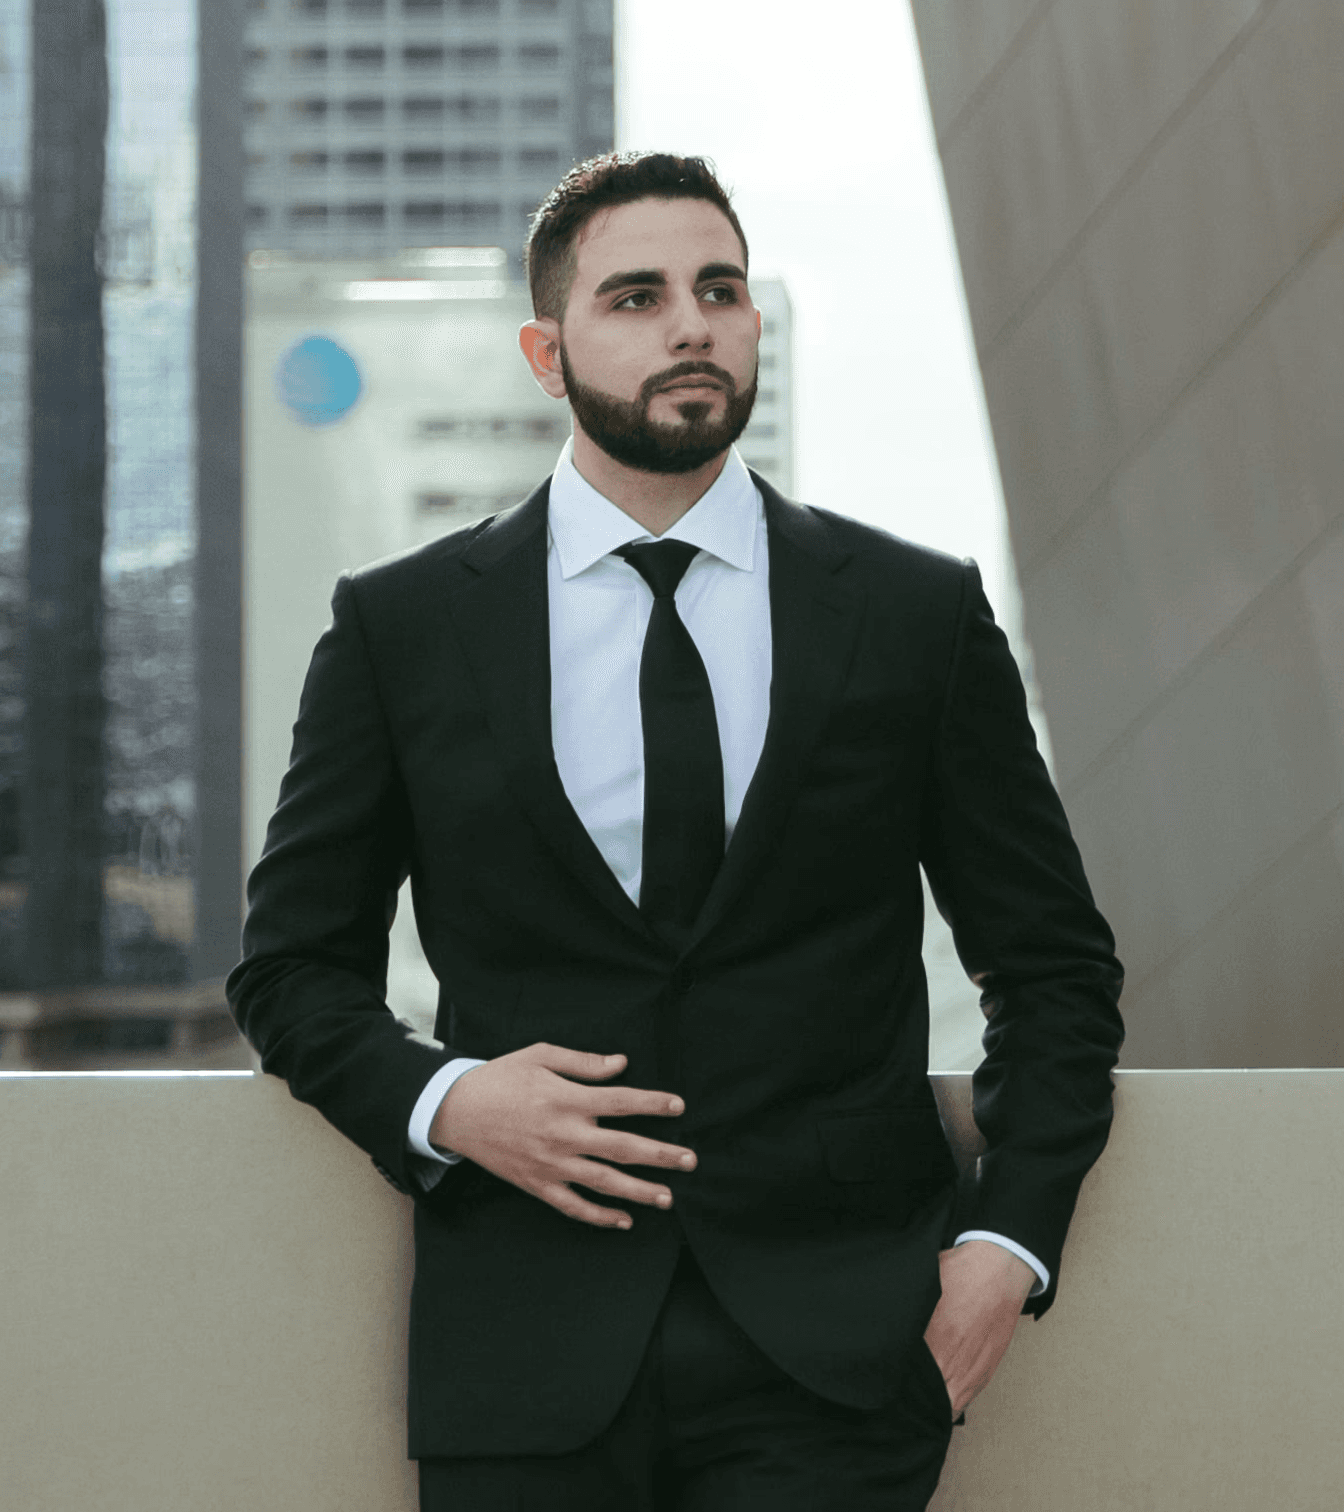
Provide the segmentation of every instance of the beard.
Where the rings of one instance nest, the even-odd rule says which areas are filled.
[[[635,401],[624,400],[581,382],[572,371],[562,345],[560,355],[567,396],[576,422],[596,445],[618,462],[637,471],[659,474],[680,474],[694,471],[726,451],[744,431],[756,400],[757,384],[755,373],[748,387],[739,392],[731,374],[707,361],[686,360],[646,379]],[[695,374],[711,376],[724,388],[726,400],[721,418],[712,419],[713,403],[698,398],[676,405],[682,425],[653,421],[648,413],[653,397],[674,380]]]

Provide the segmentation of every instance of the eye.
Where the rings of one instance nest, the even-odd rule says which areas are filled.
[[[733,287],[726,285],[714,286],[705,290],[703,297],[712,303],[725,304],[733,304],[738,302],[738,296],[736,291]]]
[[[649,290],[639,289],[624,296],[613,305],[613,309],[646,309],[651,307],[654,302],[654,296]]]

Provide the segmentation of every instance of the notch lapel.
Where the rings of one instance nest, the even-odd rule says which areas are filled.
[[[773,840],[785,818],[850,661],[860,616],[861,600],[834,576],[852,553],[836,544],[814,512],[786,499],[753,471],[752,476],[764,498],[768,530],[772,656],[770,709],[763,749],[724,860],[691,935],[692,947],[720,922],[769,855]]]
[[[620,920],[648,940],[650,931],[581,822],[564,789],[554,757],[551,722],[551,691],[547,573],[547,516],[549,478],[523,502],[499,516],[475,538],[460,559],[470,578],[446,598],[486,711],[486,717],[516,798],[557,858]]]

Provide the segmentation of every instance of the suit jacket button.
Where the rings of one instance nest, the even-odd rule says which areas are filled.
[[[671,989],[675,996],[684,996],[690,992],[696,983],[696,975],[693,969],[685,962],[679,962],[674,969],[671,978]]]

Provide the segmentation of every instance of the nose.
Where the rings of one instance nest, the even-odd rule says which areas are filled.
[[[698,300],[689,291],[673,305],[667,335],[669,350],[684,355],[693,352],[706,355],[713,347],[713,333]]]

